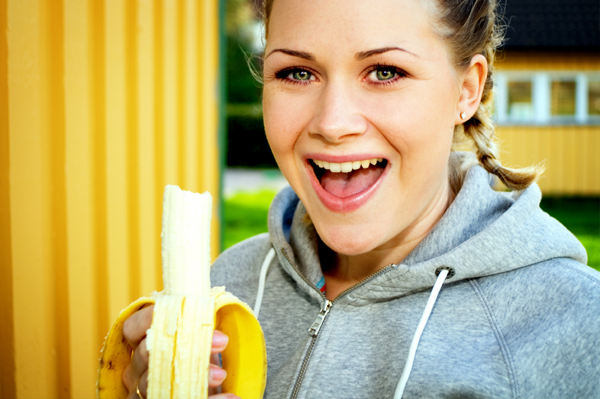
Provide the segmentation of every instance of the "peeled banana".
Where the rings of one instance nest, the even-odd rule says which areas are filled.
[[[173,398],[207,398],[209,362],[213,332],[215,328],[224,332],[229,338],[228,346],[221,355],[223,366],[228,375],[222,385],[222,392],[233,393],[244,399],[262,399],[266,382],[266,348],[261,327],[248,306],[221,287],[210,288],[210,244],[209,240],[211,207],[211,197],[209,193],[200,194],[183,191],[178,186],[166,186],[163,205],[162,253],[164,290],[149,297],[140,298],[122,310],[106,338],[101,357],[97,383],[97,398],[102,399],[126,398],[128,393],[122,382],[123,371],[130,361],[132,352],[123,335],[122,330],[125,320],[137,311],[154,303],[152,324],[146,335],[146,343],[149,353],[148,387],[147,394],[148,399]]]

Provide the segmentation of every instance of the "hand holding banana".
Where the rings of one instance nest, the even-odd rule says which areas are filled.
[[[262,331],[250,308],[220,287],[210,288],[210,266],[209,241],[211,206],[210,194],[198,194],[182,191],[176,186],[166,186],[163,207],[162,253],[164,290],[149,297],[138,299],[122,311],[107,336],[101,357],[97,385],[97,395],[99,399],[126,398],[129,392],[136,396],[138,388],[146,390],[144,375],[147,360],[147,399],[190,398],[207,399],[208,388],[222,382],[222,391],[247,399],[262,398],[266,381],[266,350]],[[219,368],[210,365],[211,352],[221,352],[221,358],[228,377],[224,380]],[[229,339],[228,347],[222,348],[223,340],[217,332],[217,345],[213,345],[213,332],[215,328],[223,332]],[[127,320],[127,329],[129,337],[124,336],[124,324]],[[152,304],[154,309],[143,310]],[[141,379],[131,381],[139,375]],[[136,349],[132,359],[132,349]]]
[[[125,368],[123,376],[123,383],[129,392],[128,398],[134,399],[138,399],[137,390],[143,398],[147,398],[147,385],[148,363],[149,356],[146,346],[145,338],[146,332],[151,327],[152,315],[154,306],[152,305],[135,313],[124,322],[123,329],[123,334],[133,351],[130,364]],[[227,345],[228,337],[220,331],[216,330],[213,336],[211,352],[211,361],[208,380],[209,394],[216,394],[216,389],[224,380],[226,372],[218,366],[219,363],[218,354],[224,350]],[[209,399],[233,399],[238,397],[232,394],[209,395]]]

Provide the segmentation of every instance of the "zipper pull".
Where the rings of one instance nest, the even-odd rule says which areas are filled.
[[[308,331],[311,336],[316,337],[324,321],[332,306],[333,302],[329,300],[325,300],[325,301],[320,311],[315,320],[312,324]]]

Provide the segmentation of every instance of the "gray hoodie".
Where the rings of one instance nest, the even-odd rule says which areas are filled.
[[[269,232],[244,241],[224,252],[213,265],[211,278],[214,285],[222,285],[251,306],[255,304],[261,266],[270,249],[274,248],[276,256],[269,266],[259,319],[265,334],[268,362],[266,398],[393,398],[408,355],[412,339],[436,279],[436,271],[441,267],[450,269],[421,337],[403,398],[600,398],[600,274],[587,266],[585,249],[569,231],[539,208],[541,194],[536,184],[519,193],[500,193],[490,188],[489,175],[478,165],[469,170],[463,186],[452,204],[428,236],[400,263],[388,266],[329,302],[317,287],[322,284],[316,231],[304,221],[305,209],[291,189],[285,189],[274,199],[269,214]],[[320,329],[317,334],[307,332],[316,320]],[[324,317],[318,317],[324,304],[331,305]]]

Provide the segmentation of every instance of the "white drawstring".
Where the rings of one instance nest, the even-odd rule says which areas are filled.
[[[401,399],[413,366],[414,361],[418,345],[422,334],[427,323],[440,291],[445,280],[449,273],[449,269],[444,268],[440,271],[429,297],[428,301],[414,335],[409,349],[409,353],[400,379],[395,392],[394,399]],[[266,257],[261,267],[259,278],[259,283],[257,295],[253,312],[256,318],[258,318],[264,293],[267,271],[275,255],[275,250],[271,248]]]
[[[267,272],[270,264],[275,255],[275,252],[273,248],[271,248],[266,257],[261,267],[259,279],[259,283],[257,295],[253,312],[256,318],[258,318],[264,293],[264,290]]]
[[[443,284],[450,270],[444,268],[440,271],[431,293],[424,311],[416,330],[411,343],[408,356],[400,379],[395,392],[394,399],[401,399],[413,366],[413,364],[417,349],[420,339],[437,298]]]

